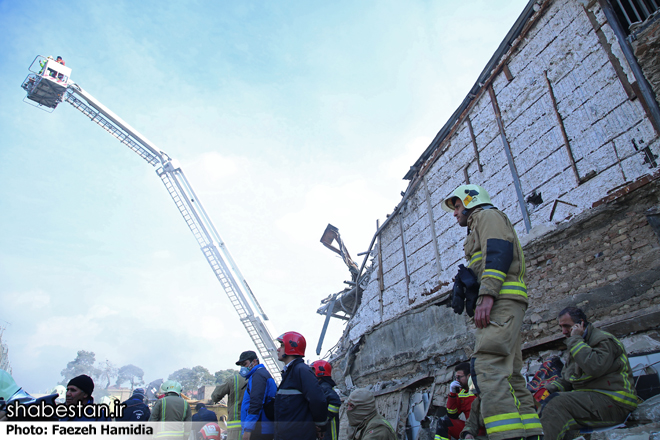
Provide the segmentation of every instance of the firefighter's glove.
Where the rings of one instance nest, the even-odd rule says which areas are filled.
[[[471,269],[466,267],[460,263],[458,272],[455,278],[455,282],[453,291],[452,306],[455,313],[460,314],[466,309],[468,316],[473,317],[477,302],[479,291],[479,285],[477,277]]]
[[[453,294],[452,299],[451,306],[455,314],[462,314],[464,309],[465,303],[465,286],[458,275],[454,279]]]
[[[454,380],[450,385],[450,392],[453,393],[459,393],[462,387],[461,386],[460,382],[456,380]]]

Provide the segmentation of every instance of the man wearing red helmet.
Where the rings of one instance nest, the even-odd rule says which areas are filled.
[[[212,422],[207,424],[202,427],[198,433],[197,438],[199,440],[222,440],[222,430],[217,423]]]
[[[338,440],[339,422],[338,412],[341,405],[341,401],[338,395],[333,389],[336,385],[331,376],[332,368],[331,364],[324,360],[319,360],[312,363],[311,366],[317,376],[319,384],[325,395],[328,406],[328,421],[329,425],[327,431],[330,435],[329,439],[325,436],[326,440]]]
[[[275,403],[275,440],[314,440],[323,436],[327,421],[327,405],[325,396],[315,377],[311,368],[303,362],[306,345],[305,339],[301,334],[294,332],[287,332],[276,339],[281,344],[277,351],[279,360],[285,364],[281,382],[278,388]]]

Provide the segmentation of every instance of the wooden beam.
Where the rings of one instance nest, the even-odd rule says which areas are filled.
[[[547,71],[544,71],[544,76],[548,90],[552,105],[564,142],[565,149],[578,186],[582,183],[579,174],[569,141],[567,133],[564,125],[563,120],[559,111],[557,103],[552,86],[548,77]]]

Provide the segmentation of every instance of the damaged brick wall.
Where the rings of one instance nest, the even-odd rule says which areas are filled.
[[[643,71],[654,92],[657,101],[660,94],[660,14],[656,13],[633,34],[634,40],[632,43],[636,56]]]
[[[576,0],[545,1],[535,23],[514,51],[504,56],[512,80],[502,72],[495,74],[483,89],[493,88],[492,96],[484,89],[464,117],[456,123],[453,135],[446,139],[413,182],[404,201],[379,235],[382,268],[374,258],[375,268],[356,315],[349,325],[348,338],[355,343],[369,328],[394,318],[407,309],[443,296],[463,256],[462,243],[465,232],[440,206],[440,202],[456,187],[465,183],[464,168],[471,182],[487,187],[495,205],[507,214],[521,237],[527,234],[522,214],[528,215],[532,228],[553,228],[573,216],[590,210],[594,202],[608,195],[608,191],[623,186],[653,171],[650,163],[645,163],[645,149],[655,156],[660,152],[660,142],[638,99],[631,100],[626,92],[629,69],[597,3],[587,10]],[[524,199],[539,197],[520,206],[512,174],[518,175]],[[510,146],[515,166],[513,173],[506,158],[503,137]],[[610,61],[611,57],[619,61],[626,75],[620,76]],[[502,116],[503,132],[499,130],[494,105],[495,100]],[[612,45],[603,45],[593,24],[602,35]],[[567,136],[570,152],[563,139],[562,126]],[[384,291],[379,288],[378,276],[382,276]],[[475,145],[480,159],[476,162]],[[571,164],[571,156],[575,163],[575,172]]]
[[[400,205],[381,228],[371,262],[373,269],[356,315],[350,320],[333,359],[335,381],[395,391],[377,398],[385,415],[404,433],[407,398],[420,389],[432,392],[435,406],[443,406],[453,365],[470,357],[473,345],[472,324],[446,307],[452,277],[463,258],[464,229],[440,207],[440,202],[458,186],[468,181],[487,188],[495,205],[508,215],[525,246],[531,306],[523,327],[525,341],[532,345],[556,334],[556,311],[570,303],[578,303],[597,320],[659,304],[660,292],[660,245],[644,211],[659,204],[658,165],[652,158],[660,153],[660,139],[635,91],[635,78],[598,2],[571,0],[540,0],[527,28],[511,45],[451,131],[417,171]],[[417,383],[430,378],[434,385]],[[523,201],[518,197],[516,178]]]
[[[596,213],[591,213],[586,219],[574,222],[524,247],[526,258],[526,282],[529,289],[531,306],[525,318],[523,329],[525,341],[530,341],[557,333],[556,322],[557,313],[569,303],[577,304],[585,310],[594,321],[660,304],[660,246],[657,236],[649,223],[646,212],[649,207],[657,206],[660,199],[660,185],[656,180],[618,203],[604,206]]]

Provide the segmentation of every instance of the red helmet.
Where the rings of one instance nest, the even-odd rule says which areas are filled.
[[[220,427],[217,423],[208,423],[199,431],[200,435],[203,440],[221,440],[221,435],[222,431]]]
[[[304,337],[300,334],[296,332],[286,332],[276,339],[279,342],[284,344],[285,350],[285,355],[293,355],[304,356],[306,347],[306,341]]]
[[[317,377],[331,377],[332,367],[330,363],[324,360],[317,360],[311,364],[311,368],[312,367]]]

